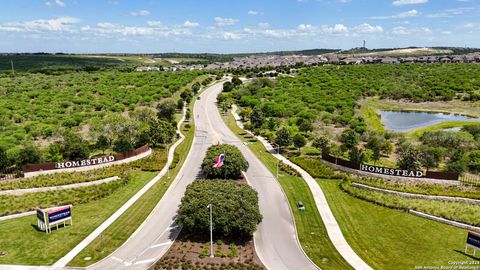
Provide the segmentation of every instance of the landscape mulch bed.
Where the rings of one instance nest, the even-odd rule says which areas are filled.
[[[214,244],[213,246],[215,257],[210,259],[210,243],[208,237],[202,237],[187,235],[182,232],[178,237],[169,250],[150,270],[162,270],[211,269],[246,269],[250,269],[254,270],[259,269],[265,269],[258,257],[254,249],[253,239],[238,240],[228,238],[220,240],[214,238]]]

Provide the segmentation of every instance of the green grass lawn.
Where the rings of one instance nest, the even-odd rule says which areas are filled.
[[[412,269],[416,266],[448,266],[448,261],[475,261],[463,253],[465,245],[467,231],[462,229],[425,219],[400,211],[390,209],[352,197],[341,191],[339,187],[340,180],[318,180],[326,196],[330,206],[339,224],[346,239],[359,256],[375,269]]]
[[[130,173],[132,177],[128,184],[120,188],[114,193],[102,199],[84,204],[74,205],[72,213],[73,219],[73,226],[60,229],[49,234],[42,232],[36,230],[36,216],[29,216],[0,222],[0,250],[8,253],[6,256],[0,257],[0,264],[16,264],[51,265],[74,247],[120,207],[126,201],[146,184],[157,173],[151,172],[134,171]]]
[[[163,196],[166,191],[182,166],[192,145],[195,129],[192,121],[190,128],[186,129],[184,124],[182,127],[182,132],[186,137],[184,141],[176,148],[175,152],[178,157],[178,161],[173,169],[171,167],[170,178],[165,176],[159,181],[149,190],[116,221],[111,225],[102,233],[102,237],[98,237],[76,256],[68,265],[78,267],[84,267],[92,264],[104,258],[113,252],[127,240],[145,220]],[[85,257],[91,257],[89,261],[84,260]],[[193,102],[190,107],[193,109]]]
[[[313,197],[306,183],[302,178],[289,175],[282,171],[279,176],[279,181],[283,189],[287,196],[294,215],[298,234],[302,247],[312,261],[322,269],[352,269],[350,265],[342,258],[333,245],[328,237],[325,227],[316,207]],[[267,167],[275,176],[276,170],[276,164],[277,160],[270,154],[266,150],[262,144],[258,141],[249,139],[239,136],[242,140],[251,142],[247,145],[254,153]],[[246,133],[237,126],[231,114],[223,118],[231,130],[238,135]],[[306,211],[299,211],[296,206],[297,201],[303,201]]]

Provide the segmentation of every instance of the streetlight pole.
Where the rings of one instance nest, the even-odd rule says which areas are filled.
[[[213,218],[212,211],[213,207],[212,204],[210,204],[206,207],[209,208],[210,214],[210,258],[212,258],[214,257],[213,248]]]

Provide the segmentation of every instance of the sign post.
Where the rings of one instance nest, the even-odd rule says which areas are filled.
[[[473,250],[473,255],[475,258],[476,254],[476,250],[480,250],[480,234],[479,234],[472,232],[468,232],[465,249],[465,253],[467,253],[468,249],[468,247],[471,247]]]
[[[70,226],[73,225],[72,216],[72,205],[63,206],[46,209],[37,209],[37,224],[39,229],[46,232],[46,233],[50,233],[54,225],[58,231],[58,225],[63,223],[64,227],[66,226],[66,222],[70,220]]]

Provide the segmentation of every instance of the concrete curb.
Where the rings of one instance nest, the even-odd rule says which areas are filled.
[[[379,188],[366,185],[358,183],[352,182],[351,185],[352,186],[362,189],[368,190],[375,191],[387,194],[391,194],[409,198],[422,199],[437,200],[444,201],[463,202],[473,204],[480,204],[480,200],[468,198],[461,197],[441,196],[431,195],[417,194],[397,191]]]
[[[411,214],[421,217],[425,218],[442,223],[460,228],[473,231],[480,232],[480,227],[478,227],[462,223],[431,215],[421,212],[413,210],[411,210],[407,211]]]
[[[0,191],[0,195],[14,195],[16,196],[30,193],[34,193],[54,191],[69,189],[75,188],[92,186],[110,182],[120,179],[121,178],[117,176],[113,176],[113,177],[87,182],[77,183],[65,185],[57,186],[44,187],[32,188],[23,189],[7,190],[2,190]]]
[[[265,139],[260,136],[255,136],[273,156],[289,165],[300,173],[307,184],[314,199],[318,211],[324,223],[329,237],[336,249],[347,262],[355,269],[366,269],[371,270],[372,268],[361,259],[350,246],[344,237],[338,224],[329,206],[325,196],[322,190],[314,178],[300,167],[281,155],[277,153],[274,149]],[[240,121],[240,117],[236,113],[236,106],[234,111],[232,108],[232,113],[238,125]],[[239,125],[243,129],[244,131],[243,125]],[[250,134],[250,132],[246,131]]]
[[[173,161],[174,152],[177,146],[184,140],[185,136],[181,133],[179,129],[185,120],[186,112],[186,107],[184,107],[183,114],[181,119],[177,125],[177,132],[180,136],[180,139],[175,142],[169,149],[168,158],[166,163],[162,170],[149,182],[112,215],[98,227],[89,235],[81,242],[62,258],[52,265],[54,267],[64,267],[76,256],[86,247],[92,242],[105,230],[114,222],[125,212],[142,196],[155,184],[168,172],[170,166]],[[125,240],[124,244],[127,242]]]

